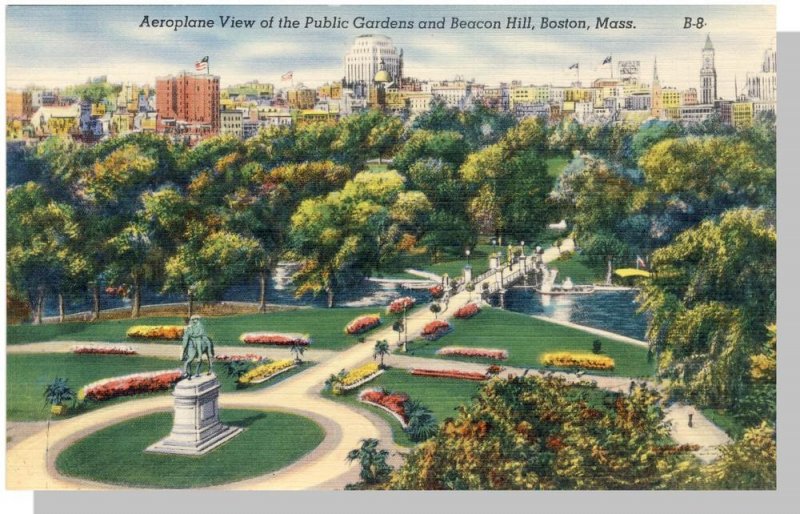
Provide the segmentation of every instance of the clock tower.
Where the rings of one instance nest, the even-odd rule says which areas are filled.
[[[703,62],[700,72],[700,104],[712,104],[717,98],[717,77],[714,62],[714,49],[709,35],[708,35],[702,52]]]

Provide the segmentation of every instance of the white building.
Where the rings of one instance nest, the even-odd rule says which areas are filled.
[[[402,78],[403,58],[402,50],[398,50],[393,44],[391,38],[381,35],[368,34],[358,36],[351,48],[347,53],[344,60],[345,68],[345,82],[350,86],[361,83],[368,88],[372,86],[373,79],[380,68],[381,59],[384,63],[386,71],[390,74],[393,82],[399,84]]]
[[[746,79],[746,93],[748,100],[753,101],[755,114],[762,112],[769,111],[774,113],[777,99],[777,80],[776,73],[777,69],[776,56],[776,50],[773,48],[769,48],[765,51],[760,73],[748,73]]]

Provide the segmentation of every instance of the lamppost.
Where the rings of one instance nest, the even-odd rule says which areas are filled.
[[[188,296],[188,316],[190,319],[193,314],[193,307],[194,295],[196,287],[197,286],[193,285],[189,287],[187,292]]]
[[[470,263],[470,257],[471,253],[470,249],[466,249],[465,252],[467,259],[467,264],[469,267]]]

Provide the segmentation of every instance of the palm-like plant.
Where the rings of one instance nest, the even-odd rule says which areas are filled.
[[[334,394],[341,394],[341,387],[343,379],[346,374],[346,370],[342,369],[338,374],[331,374],[324,384],[326,389],[330,390]]]
[[[473,291],[475,290],[475,286],[473,282],[469,282],[465,285],[465,289],[469,294],[469,301],[471,301],[472,296],[471,296]]]
[[[386,480],[391,472],[391,468],[386,461],[389,455],[388,450],[378,450],[377,446],[379,442],[377,439],[370,438],[368,439],[363,439],[360,447],[349,452],[346,458],[349,463],[358,460],[361,466],[360,477],[363,481],[369,484],[374,484],[382,482]]]
[[[293,355],[296,363],[299,364],[303,362],[301,358],[303,355],[305,350],[304,346],[297,344],[293,344],[290,349],[291,354]]]
[[[380,357],[380,366],[382,369],[385,368],[384,361],[384,357],[390,353],[388,341],[384,340],[380,340],[375,343],[374,351],[373,355],[373,359]]]
[[[414,442],[420,442],[426,440],[435,435],[438,430],[438,423],[431,410],[416,400],[409,399],[404,404],[404,409],[407,421],[407,425],[406,432]]]
[[[75,391],[68,386],[66,379],[57,376],[52,383],[46,386],[44,393],[45,404],[51,406],[51,410],[55,413],[61,413],[64,408],[64,403],[68,401],[74,401],[76,397]]]
[[[225,363],[224,367],[228,376],[233,378],[238,381],[240,377],[252,368],[252,364],[250,362],[242,360],[233,360]]]
[[[438,319],[438,313],[441,312],[441,306],[437,303],[432,303],[430,306],[430,310],[434,315],[435,319]]]

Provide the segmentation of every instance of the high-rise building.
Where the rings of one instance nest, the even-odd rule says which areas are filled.
[[[382,60],[386,70],[390,75],[393,82],[399,85],[402,81],[403,55],[402,49],[398,50],[394,45],[391,38],[381,35],[366,34],[357,37],[344,59],[345,69],[345,82],[349,88],[358,85],[369,90],[373,85],[373,79],[381,67]],[[366,90],[363,96],[368,96]]]
[[[219,76],[213,75],[183,73],[176,76],[161,77],[156,79],[156,109],[158,116],[158,132],[206,136],[217,134],[220,128],[220,99]]]
[[[770,47],[764,53],[761,69],[758,73],[748,73],[746,79],[746,97],[754,103],[754,110],[756,114],[766,111],[775,112],[776,100],[777,100],[776,53],[774,48]]]
[[[707,37],[702,53],[703,63],[700,72],[700,104],[710,104],[717,100],[717,76],[715,68],[714,59],[715,52],[709,34]]]
[[[662,90],[658,76],[657,69],[657,59],[654,57],[653,78],[651,93],[651,115],[655,117],[661,117],[663,105],[662,100]]]

